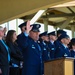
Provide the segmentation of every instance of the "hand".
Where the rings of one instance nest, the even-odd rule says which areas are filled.
[[[0,67],[0,74],[2,74],[2,71]]]
[[[30,26],[30,21],[27,21],[26,30],[25,30],[28,35],[29,33],[32,28],[32,26]]]

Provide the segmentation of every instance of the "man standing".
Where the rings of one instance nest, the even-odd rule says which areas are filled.
[[[22,73],[22,75],[42,75],[42,64],[41,66],[42,62],[42,54],[41,49],[38,43],[37,42],[38,38],[39,40],[39,28],[42,26],[39,24],[34,24],[30,26],[30,22],[28,21],[26,25],[25,32],[21,33],[18,37],[18,38],[17,42],[21,49],[22,49],[24,61]]]
[[[62,34],[62,36],[61,34],[59,38],[58,36],[58,40],[60,41],[60,46],[56,48],[58,49],[55,50],[55,58],[68,57],[70,57],[70,52],[68,47],[68,43],[69,45],[70,40],[69,36],[66,34]]]
[[[49,40],[48,37],[47,31],[44,32],[39,35],[39,39],[38,43],[40,46],[42,50],[42,62],[43,60],[42,67],[42,71],[44,75],[44,61],[47,61],[49,59],[48,56],[48,44],[47,44]]]
[[[10,57],[9,50],[7,46],[4,41],[3,39],[2,41],[2,39],[4,35],[4,28],[0,26],[0,75],[9,75],[9,67]]]
[[[57,39],[55,32],[56,31],[51,31],[53,32],[48,33],[49,39],[48,47],[50,48],[49,54],[48,54],[50,57],[50,59],[54,59],[55,50],[56,48],[54,43]]]
[[[21,32],[17,37],[19,39],[18,37],[22,35],[20,34],[24,34],[25,36],[26,27],[27,21],[23,23],[18,26],[20,28]],[[19,46],[19,43],[18,45],[20,49],[21,51],[22,49],[23,48]],[[17,40],[16,42],[18,42]],[[20,37],[20,39],[21,39],[21,38]]]
[[[38,42],[43,51],[42,50],[43,54],[43,61],[47,61],[48,59],[48,44],[47,43],[49,42],[48,35],[47,31],[44,32],[39,35],[39,41]]]
[[[60,37],[60,35],[61,35],[65,34],[63,35],[67,34],[67,32],[63,30],[59,29],[58,31],[57,29],[57,39],[54,43],[56,48],[60,46],[60,40],[59,42],[58,37]]]

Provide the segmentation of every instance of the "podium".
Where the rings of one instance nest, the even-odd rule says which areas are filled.
[[[44,75],[74,75],[74,58],[60,58],[58,59],[47,61],[44,63]]]

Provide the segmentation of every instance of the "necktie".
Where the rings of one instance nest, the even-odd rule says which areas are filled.
[[[39,49],[40,52],[41,50],[41,46],[40,48],[39,44],[37,44]]]
[[[41,48],[37,42],[35,42],[35,43],[38,48],[40,52],[41,50]]]
[[[8,47],[2,39],[1,41],[5,47],[8,53],[8,63],[10,60],[10,56],[9,52]]]

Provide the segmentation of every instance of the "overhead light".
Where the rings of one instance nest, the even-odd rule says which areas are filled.
[[[45,11],[46,10],[39,10],[32,19],[31,18],[30,24],[34,24],[41,16]]]

